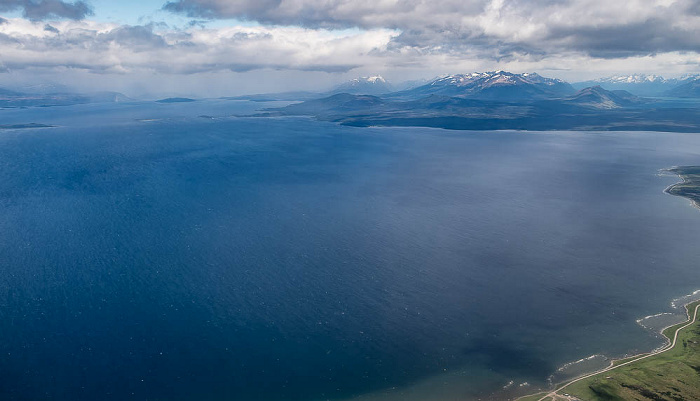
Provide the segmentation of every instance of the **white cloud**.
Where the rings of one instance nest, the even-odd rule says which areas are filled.
[[[315,0],[247,0],[234,2],[226,0],[177,0],[166,4],[164,9],[193,16],[212,18],[240,18],[258,21],[264,24],[316,27],[359,27],[367,29],[387,28],[400,30],[407,33],[396,40],[408,39],[411,45],[446,49],[472,47],[500,47],[503,54],[516,49],[527,49],[533,52],[546,53],[575,50],[608,57],[626,57],[630,54],[649,54],[662,51],[700,51],[700,38],[697,34],[700,24],[697,1],[693,0],[633,0],[623,1],[593,0]]]
[[[245,75],[261,79],[257,71],[264,71],[268,77],[291,77],[289,85],[279,89],[305,89],[313,85],[298,78],[316,74],[316,83],[335,81],[370,73],[380,73],[395,81],[449,73],[502,69],[518,72],[535,71],[551,76],[572,80],[622,73],[645,72],[671,76],[697,72],[700,64],[700,7],[695,0],[633,0],[622,2],[595,0],[299,0],[236,1],[212,0],[182,0],[167,4],[166,9],[212,18],[236,17],[259,21],[261,25],[247,24],[228,27],[202,28],[198,23],[182,30],[162,25],[128,26],[84,20],[40,22],[20,18],[0,20],[0,72],[33,71],[91,74],[112,74],[156,81],[158,74],[183,81],[199,79],[204,76]]]
[[[0,53],[5,66],[12,69],[63,67],[82,69],[94,72],[129,72],[145,70],[167,73],[191,73],[222,70],[241,71],[266,68],[299,70],[346,71],[377,58],[371,54],[382,49],[396,33],[389,30],[352,31],[347,33],[291,27],[235,27],[216,29],[160,30],[153,26],[124,26],[86,21],[66,21],[53,23],[50,30],[43,24],[21,19],[12,19],[0,26]]]

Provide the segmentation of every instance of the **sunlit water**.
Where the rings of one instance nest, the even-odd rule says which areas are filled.
[[[547,385],[552,374],[572,361],[599,362],[590,355],[619,356],[660,346],[663,339],[637,322],[638,318],[671,311],[670,300],[700,288],[700,212],[687,201],[661,192],[678,177],[657,174],[664,167],[700,163],[700,135],[663,133],[511,132],[464,132],[417,128],[352,128],[300,118],[259,119],[234,117],[268,105],[223,100],[182,104],[127,104],[0,110],[2,124],[41,122],[57,128],[0,130],[0,400],[304,400],[467,400],[501,391],[497,398]]]

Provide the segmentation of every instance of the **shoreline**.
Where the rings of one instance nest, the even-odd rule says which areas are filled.
[[[700,210],[700,203],[695,200],[682,195],[678,195],[671,192],[672,189],[680,185],[687,184],[691,182],[685,175],[675,170],[682,168],[682,166],[675,166],[668,168],[659,171],[672,174],[680,178],[682,182],[672,184],[665,188],[663,192],[670,195],[684,198],[690,201],[691,205],[692,206]]]
[[[689,294],[676,298],[671,301],[671,308],[677,308],[677,302],[688,297],[688,301],[683,304],[683,309],[685,310],[686,320],[665,326],[659,330],[659,334],[665,339],[664,344],[650,351],[611,359],[607,367],[590,372],[583,373],[575,377],[553,384],[552,390],[546,390],[521,396],[513,399],[513,401],[528,400],[542,401],[548,398],[554,400],[557,393],[570,385],[574,383],[640,360],[671,350],[675,347],[675,341],[680,330],[693,324],[697,316],[698,309],[700,309],[700,290],[696,290]],[[691,205],[700,210],[700,201],[678,194],[672,192],[673,188],[683,185],[692,184],[692,180],[680,171],[684,166],[673,166],[666,168],[660,169],[658,176],[664,176],[671,174],[677,176],[681,181],[667,186],[663,192],[670,195],[684,198],[690,201]],[[637,324],[645,328],[640,322],[651,317],[660,316],[674,313],[666,312],[662,312],[657,314],[644,317],[636,320]],[[674,338],[670,338],[666,331],[682,324],[673,334]],[[691,312],[690,306],[697,303],[693,312]],[[696,295],[697,299],[693,299]]]
[[[665,339],[665,344],[651,351],[623,357],[611,359],[609,365],[605,368],[592,372],[583,374],[568,380],[560,382],[554,385],[552,390],[547,390],[520,396],[511,401],[517,401],[531,399],[534,401],[542,401],[548,398],[553,398],[560,391],[572,384],[577,382],[617,368],[623,366],[666,352],[675,348],[675,341],[679,332],[683,329],[688,327],[696,322],[698,313],[700,309],[700,299],[687,302],[683,306],[686,313],[686,320],[681,322],[664,327],[660,332]],[[677,326],[681,326],[673,333],[674,339],[670,338],[666,333],[667,330]],[[690,305],[697,304],[691,313]],[[541,399],[535,397],[541,396]]]

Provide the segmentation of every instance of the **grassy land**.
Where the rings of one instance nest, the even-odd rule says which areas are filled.
[[[635,359],[639,357],[639,355],[635,355],[627,358],[614,360],[612,363],[612,366],[616,366],[630,361]]]
[[[671,350],[621,367],[608,372],[604,372],[573,384],[558,393],[566,393],[586,401],[648,400],[655,401],[687,401],[700,400],[700,320],[679,332],[676,346]],[[673,334],[683,323],[665,330],[664,334],[672,338]],[[692,312],[700,302],[689,305]]]

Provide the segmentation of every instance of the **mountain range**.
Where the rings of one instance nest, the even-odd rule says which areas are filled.
[[[700,98],[700,77],[686,80],[679,85],[665,93],[670,97],[687,98]]]
[[[496,100],[544,99],[571,95],[581,89],[598,86],[609,91],[623,90],[637,96],[666,97],[700,97],[700,92],[694,89],[700,81],[700,74],[688,75],[678,78],[667,79],[658,75],[635,74],[629,75],[620,75],[569,84],[563,80],[543,77],[536,73],[517,74],[504,71],[492,71],[440,76],[419,84],[415,82],[396,85],[390,83],[379,75],[368,77],[355,78],[320,95],[330,95],[340,93],[375,95],[383,95],[396,98],[411,98],[419,96],[436,95],[454,96]],[[405,88],[391,92],[399,87]]]
[[[700,75],[688,75],[678,78],[667,79],[661,76],[656,75],[635,74],[631,75],[621,75],[574,83],[573,86],[578,89],[597,85],[608,90],[625,90],[640,96],[645,96],[660,97],[664,96],[675,97],[674,92],[676,88],[700,79]],[[700,96],[699,93],[693,96]]]
[[[255,116],[311,116],[317,119],[355,126],[424,126],[468,130],[514,129],[531,130],[638,130],[696,132],[700,131],[700,103],[684,102],[659,98],[644,98],[624,90],[607,90],[601,84],[577,90],[571,85],[558,79],[546,78],[534,73],[517,74],[501,71],[488,72],[442,76],[422,85],[409,89],[376,95],[351,93],[329,93],[279,108],[267,109]],[[690,78],[676,88],[678,95],[690,96],[698,90],[698,80]]]
[[[622,76],[616,76],[581,82],[569,83],[559,79],[543,77],[536,73],[527,73],[517,74],[504,71],[491,71],[462,74],[444,75],[428,80],[413,81],[396,84],[391,83],[379,75],[356,78],[323,92],[303,91],[247,95],[224,98],[232,100],[273,101],[300,101],[316,99],[342,93],[361,95],[374,95],[396,99],[409,99],[432,95],[469,98],[487,100],[512,101],[558,98],[573,95],[578,90],[597,86],[609,91],[626,91],[637,96],[664,97],[700,97],[700,91],[694,89],[700,81],[700,75],[689,75],[679,78],[667,79],[657,75],[638,74]]]
[[[545,78],[535,73],[516,74],[503,71],[486,72],[441,76],[423,85],[389,95],[395,98],[413,98],[422,96],[435,95],[471,98],[475,99],[511,101],[529,99],[543,99],[568,95],[574,93],[575,89],[569,84],[559,79]]]

